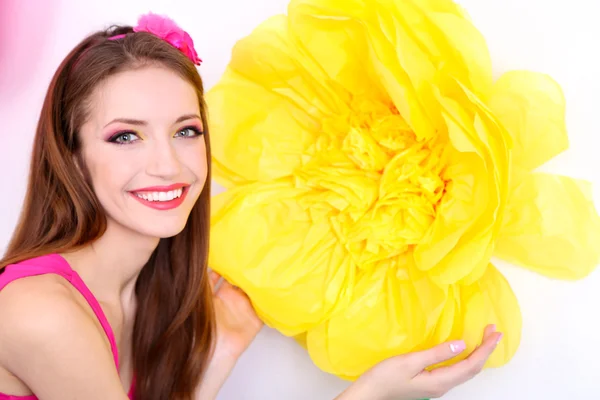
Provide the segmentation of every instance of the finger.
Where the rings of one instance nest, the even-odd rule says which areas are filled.
[[[451,359],[463,352],[466,348],[465,342],[461,340],[457,340],[444,343],[423,351],[410,353],[404,356],[408,367],[413,370],[411,372],[413,376],[421,372],[428,367]]]
[[[465,350],[466,346],[465,342],[461,340],[456,341],[452,341],[444,343],[430,349],[424,351],[412,353],[406,356],[410,357],[409,363],[414,365],[418,368],[417,372],[420,372],[428,367],[450,360],[460,354]],[[484,340],[496,331],[496,325],[489,325],[488,324],[484,330]]]
[[[482,343],[491,335],[496,332],[496,325],[494,324],[490,324],[485,327],[483,335]],[[482,344],[475,346],[475,350],[476,349]]]
[[[463,383],[471,379],[481,371],[502,337],[502,333],[496,332],[491,332],[492,327],[484,332],[484,339],[481,345],[477,348],[465,359],[451,366],[438,368],[432,371],[425,371],[418,377],[424,387],[442,387],[446,391]]]
[[[218,273],[210,269],[209,274],[209,282],[213,293],[215,293],[219,290],[220,286],[219,287],[219,282],[222,278]]]
[[[496,332],[496,325],[494,324],[490,324],[489,326],[488,324],[484,330],[483,339],[484,341],[491,335]]]
[[[245,295],[245,293],[240,289],[232,284],[226,279],[222,277],[221,277],[219,282],[214,293],[216,295],[220,297],[226,296],[226,297],[230,296],[234,293],[240,293]]]

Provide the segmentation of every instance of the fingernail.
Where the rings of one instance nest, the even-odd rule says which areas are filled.
[[[464,341],[456,341],[451,343],[450,344],[450,348],[453,353],[459,353],[465,350],[466,349],[466,345]]]
[[[496,341],[496,347],[499,344],[503,336],[503,333],[500,333],[497,340]]]

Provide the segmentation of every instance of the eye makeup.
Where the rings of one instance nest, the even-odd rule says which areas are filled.
[[[193,124],[195,125],[189,125],[179,129],[175,135],[176,137],[191,138],[202,136],[204,133],[202,129],[197,125]],[[188,131],[186,132],[192,132],[192,135],[185,135],[183,136],[179,135],[180,133]]]
[[[107,136],[106,141],[112,143],[119,144],[119,145],[132,143],[140,139],[138,134],[136,132],[129,130],[118,130],[113,132]]]
[[[107,135],[105,141],[107,142],[121,145],[126,144],[130,144],[139,140],[140,140],[139,134],[131,130],[124,129],[114,131]],[[188,139],[196,138],[203,135],[204,133],[200,126],[195,124],[192,124],[177,130],[174,137],[179,138],[183,138]],[[187,131],[187,134],[183,133]]]

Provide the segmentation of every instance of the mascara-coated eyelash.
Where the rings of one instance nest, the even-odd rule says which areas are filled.
[[[137,137],[137,134],[131,131],[120,131],[115,134],[108,139],[109,142],[114,143],[121,145],[128,144],[133,142],[139,140],[139,137]],[[136,137],[136,139],[132,140],[123,141],[119,141],[119,138],[121,138],[125,136],[129,136]]]
[[[180,133],[184,131],[193,131],[195,135],[191,136],[182,136],[187,138],[192,137],[197,137],[203,135],[204,132],[199,129],[198,127],[194,126],[188,126],[181,129],[177,132],[176,136]]]
[[[135,132],[129,131],[120,131],[111,136],[107,141],[113,143],[120,145],[130,144],[136,141],[140,140],[138,136]],[[205,133],[195,126],[189,126],[181,129],[176,133],[175,137],[191,138],[195,138],[200,136]],[[190,135],[185,135],[181,136],[180,133],[186,131],[190,131],[194,133]],[[127,140],[123,140],[124,137],[132,137]]]

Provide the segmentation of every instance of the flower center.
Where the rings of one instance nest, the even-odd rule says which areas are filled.
[[[406,122],[393,105],[364,99],[353,99],[347,115],[333,116],[323,122],[321,133],[310,153],[310,161],[296,174],[302,184],[314,190],[304,200],[314,218],[327,218],[338,236],[360,267],[369,268],[378,263],[385,262],[404,252],[421,241],[435,218],[437,206],[443,197],[445,185],[442,175],[447,156],[443,142],[438,137],[419,141]]]

